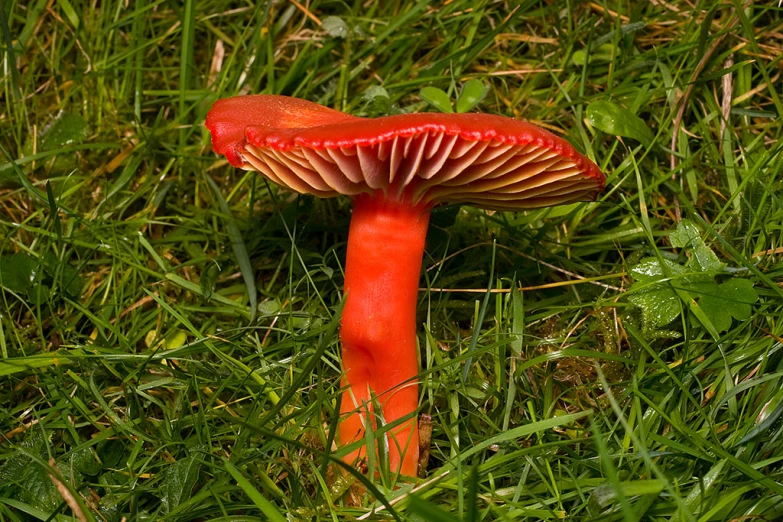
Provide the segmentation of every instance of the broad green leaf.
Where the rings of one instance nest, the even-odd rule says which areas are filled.
[[[38,152],[49,150],[76,143],[82,142],[87,136],[88,131],[86,121],[81,115],[64,112],[61,112],[51,123],[42,130],[39,143]]]
[[[686,269],[682,266],[669,260],[664,259],[665,270],[658,258],[651,258],[643,259],[630,270],[632,275],[638,282],[647,282],[658,281],[668,276],[666,271],[673,276],[679,276],[686,273]]]
[[[190,498],[193,488],[197,481],[201,466],[201,462],[197,459],[195,453],[179,460],[165,470],[165,475],[161,489],[162,493],[161,502],[166,513],[169,512],[179,505],[181,502]]]
[[[375,114],[388,114],[391,109],[391,102],[390,97],[386,89],[380,86],[375,85],[370,87],[363,93],[362,98],[364,101],[368,102]]]
[[[735,282],[724,288],[714,283],[714,273],[719,272],[725,266],[710,248],[705,245],[695,224],[684,218],[669,235],[672,246],[689,250],[691,256],[685,266],[666,260],[661,261],[657,258],[644,259],[630,271],[637,282],[631,288],[632,292],[628,300],[641,308],[646,327],[661,327],[675,319],[681,311],[686,294],[682,294],[683,289],[698,301],[698,307],[693,310],[701,322],[707,321],[715,330],[712,334],[730,329],[732,316],[739,319],[750,317],[750,306],[757,298],[755,291],[744,283],[738,283],[737,291],[732,292]],[[673,282],[666,281],[667,277],[676,278]],[[726,301],[733,299],[733,304],[727,306]]]
[[[273,316],[278,313],[281,309],[281,305],[278,299],[271,299],[258,304],[258,312],[263,316],[269,317]]]
[[[97,461],[93,453],[90,449],[85,447],[74,451],[71,455],[70,463],[73,468],[83,474],[93,477],[98,475],[102,468],[101,463]]]
[[[98,451],[99,458],[100,458],[104,469],[108,469],[116,467],[120,463],[125,451],[125,445],[120,439],[111,439],[99,446]]]
[[[720,262],[715,254],[710,248],[705,245],[695,224],[684,218],[678,225],[676,229],[669,234],[669,236],[672,246],[679,248],[685,248],[690,250],[693,255],[691,261],[697,263],[696,269],[705,272],[719,271],[725,266],[724,263]]]
[[[0,256],[0,287],[4,288],[13,292],[25,294],[33,288],[35,282],[39,276],[38,271],[39,261],[30,255],[20,253],[3,256]]]
[[[332,38],[345,38],[348,34],[349,29],[345,21],[341,18],[337,16],[328,16],[322,20],[322,27]]]
[[[389,99],[389,95],[387,90],[381,86],[373,85],[366,89],[362,96],[366,100],[372,100],[376,98],[381,97]]]
[[[55,156],[56,160],[54,164],[56,171],[72,171],[79,167],[72,149],[84,142],[88,135],[88,127],[86,121],[81,115],[64,112],[59,112],[56,116],[43,126],[35,137],[32,133],[28,133],[22,149],[24,158],[17,160],[18,167],[36,157],[45,158]],[[18,181],[36,197],[46,202],[46,192],[32,186],[23,171],[17,170]]]
[[[49,300],[50,296],[50,288],[39,281],[36,281],[31,288],[27,291],[28,303],[35,305],[43,305]]]
[[[456,103],[456,112],[461,113],[465,113],[470,111],[473,109],[485,98],[489,91],[489,86],[485,84],[480,80],[476,79],[472,79],[465,83],[459,96]]]
[[[719,288],[719,294],[725,302],[728,310],[735,319],[742,320],[746,320],[750,318],[751,314],[751,305],[757,302],[759,297],[753,285],[752,281],[745,279],[739,279],[735,278],[722,283]]]
[[[646,327],[662,327],[674,320],[681,313],[681,307],[680,300],[673,289],[664,283],[656,284],[650,288],[646,289],[640,289],[641,285],[638,283],[631,286],[629,290],[632,292],[639,291],[629,296],[629,301],[642,309],[643,320]]]
[[[31,455],[33,455],[43,458],[46,453],[46,440],[41,432],[33,432],[30,436],[25,438],[23,442],[17,448],[8,451],[4,457],[4,461],[0,466],[0,484],[8,484],[15,481],[19,481],[25,473],[35,466],[35,462]]]
[[[591,102],[586,109],[587,120],[591,125],[608,134],[630,138],[640,142],[648,148],[654,140],[654,134],[643,120],[628,110],[617,104],[604,100]]]
[[[721,300],[708,294],[705,294],[700,297],[698,302],[703,312],[707,315],[717,331],[720,332],[727,331],[731,326],[732,319],[730,315],[722,308],[723,304]],[[715,288],[717,291],[717,285],[713,285]]]
[[[671,243],[678,248],[688,248],[693,252],[693,256],[686,267],[665,259],[662,264],[658,258],[647,258],[631,269],[631,274],[636,281],[630,288],[629,301],[641,308],[645,327],[662,327],[676,318],[680,313],[682,306],[681,300],[674,288],[681,288],[688,292],[694,299],[698,299],[698,306],[718,332],[725,331],[731,327],[732,317],[739,320],[747,320],[751,315],[751,305],[759,299],[751,281],[742,279],[732,279],[720,285],[716,284],[709,272],[718,270],[724,266],[709,248],[704,245],[694,225],[684,219],[677,230],[670,235]],[[674,280],[668,281],[670,275]]]
[[[20,484],[23,492],[22,499],[28,503],[36,507],[48,510],[53,510],[62,500],[50,478],[46,469],[37,463],[32,463],[24,475]]]
[[[703,289],[699,297],[699,305],[719,332],[728,330],[732,323],[732,317],[740,321],[749,319],[752,311],[751,305],[759,299],[751,281],[744,279],[733,279],[719,285],[712,284],[712,288]]]
[[[49,299],[50,289],[55,281],[61,290],[73,297],[79,297],[82,286],[82,281],[74,267],[67,263],[62,263],[51,253],[45,253],[42,261],[26,254],[18,253],[0,257],[0,287],[24,296],[33,304],[43,304]]]
[[[667,279],[666,272],[657,258],[645,258],[631,270],[631,274],[638,281],[629,288],[629,300],[642,309],[643,320],[646,327],[662,327],[674,320],[680,313],[682,308],[681,301]],[[664,260],[668,273],[674,276],[682,275],[687,271],[684,267],[668,260]]]
[[[453,113],[454,111],[451,105],[451,101],[445,91],[435,87],[424,87],[420,92],[421,98],[437,110],[444,113]]]
[[[163,346],[164,349],[169,350],[175,349],[184,346],[187,342],[187,332],[178,329],[166,336]]]
[[[611,43],[605,43],[600,45],[596,48],[592,49],[589,58],[586,51],[581,49],[574,52],[571,59],[574,64],[578,66],[585,66],[588,62],[588,57],[590,63],[607,62],[611,61],[613,53],[614,47]]]

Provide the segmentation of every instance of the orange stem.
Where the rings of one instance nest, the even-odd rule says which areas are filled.
[[[390,471],[416,477],[419,450],[417,424],[415,414],[418,403],[416,325],[416,307],[422,258],[430,210],[429,206],[404,203],[366,195],[356,196],[349,234],[345,275],[346,304],[343,311],[340,335],[342,343],[342,361],[345,373],[338,442],[345,445],[364,439],[367,414],[372,427],[379,426],[376,421],[381,413],[385,425],[404,417],[413,416],[387,433]],[[363,447],[345,458],[352,462],[366,455]],[[374,395],[383,412],[374,412],[371,403]]]

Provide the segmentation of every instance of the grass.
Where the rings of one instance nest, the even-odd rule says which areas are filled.
[[[777,3],[728,1],[582,2],[308,2],[7,0],[2,3],[3,52],[0,175],[0,520],[432,520],[601,520],[698,521],[783,519],[783,324],[783,204],[783,90],[783,11]],[[480,111],[519,117],[559,130],[607,173],[607,190],[598,202],[524,213],[492,213],[466,207],[437,209],[430,231],[420,300],[421,412],[433,420],[427,474],[415,485],[399,484],[385,472],[373,479],[335,471],[342,450],[332,447],[341,368],[337,335],[349,202],[296,197],[215,157],[202,122],[214,99],[244,93],[281,92],[360,115],[429,110],[419,91],[436,86],[454,97],[469,78],[491,87]],[[757,299],[730,292],[709,307],[710,290],[742,280]],[[684,247],[673,246],[687,224],[697,232]],[[658,267],[660,274],[645,280],[638,266]],[[696,265],[699,252],[714,265]]]

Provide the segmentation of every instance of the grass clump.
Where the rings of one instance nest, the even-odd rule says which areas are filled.
[[[0,520],[11,520],[595,520],[704,521],[783,518],[781,349],[783,301],[781,93],[783,11],[775,3],[655,2],[634,4],[502,2],[324,2],[230,3],[212,0],[105,2],[31,0],[0,5],[3,40],[0,194]],[[399,485],[388,473],[369,479],[335,472],[340,450],[332,448],[341,367],[337,335],[349,207],[345,201],[295,197],[251,174],[234,170],[212,153],[202,122],[212,102],[219,97],[260,92],[294,95],[359,115],[466,108],[524,118],[562,133],[601,166],[609,182],[600,202],[522,213],[495,213],[449,206],[433,212],[419,310],[422,364],[421,411],[432,420],[429,467],[418,485]]]

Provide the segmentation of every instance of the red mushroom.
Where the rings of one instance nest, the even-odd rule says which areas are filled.
[[[400,422],[389,433],[388,450],[390,470],[415,477],[419,450],[415,413],[418,405],[416,323],[416,307],[421,265],[430,211],[438,203],[463,202],[490,209],[519,210],[592,199],[604,188],[604,178],[597,166],[577,152],[569,143],[536,126],[507,117],[479,114],[408,114],[369,119],[350,116],[307,101],[275,95],[251,95],[218,100],[205,120],[216,152],[225,155],[231,164],[239,168],[259,171],[269,179],[296,192],[324,197],[347,195],[353,197],[354,207],[348,238],[345,284],[346,299],[340,330],[345,391],[342,401],[338,440],[343,446],[364,439],[364,412],[371,408],[372,396],[377,397],[384,423]],[[352,461],[363,454],[363,448],[348,457]]]

